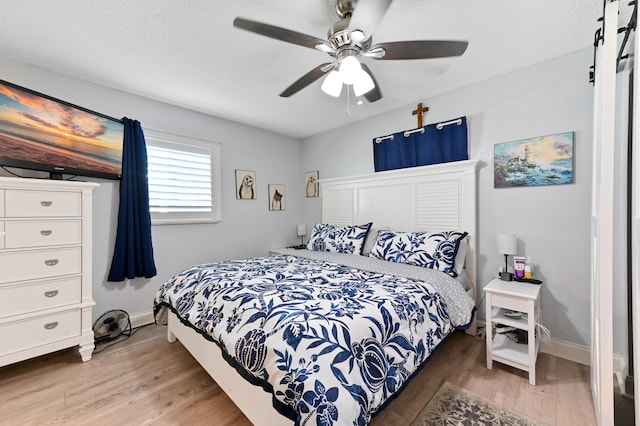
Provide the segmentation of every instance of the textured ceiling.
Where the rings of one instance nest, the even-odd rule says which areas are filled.
[[[377,79],[384,97],[380,101],[357,106],[351,101],[348,115],[345,91],[337,100],[322,93],[319,80],[289,98],[278,97],[279,93],[304,74],[330,58],[325,53],[253,34],[233,27],[233,19],[238,16],[273,24],[323,39],[337,17],[333,0],[230,0],[225,2],[206,0],[3,0],[0,16],[0,59],[30,64],[84,80],[296,137],[305,137],[417,102],[442,93],[591,46],[594,32],[600,25],[595,21],[602,13],[602,0],[395,0],[373,35],[374,42],[432,39],[467,40],[470,46],[462,57],[450,59],[391,61],[364,60]]]

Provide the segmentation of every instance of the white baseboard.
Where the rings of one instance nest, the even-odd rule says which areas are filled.
[[[146,312],[130,315],[130,319],[132,328],[135,328],[154,323],[155,319],[152,311],[148,311],[150,312]]]
[[[540,343],[540,352],[549,354],[584,365],[590,365],[591,357],[591,352],[589,347],[555,339],[543,339]]]
[[[589,347],[555,339],[542,339],[540,347],[540,351],[549,354],[585,365],[591,365],[591,351]],[[624,378],[626,374],[626,364],[624,359],[621,355],[613,353],[613,371],[616,377],[621,393],[625,394],[625,382]]]

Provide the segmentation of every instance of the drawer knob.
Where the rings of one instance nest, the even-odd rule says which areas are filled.
[[[46,236],[50,236],[52,234],[52,230],[41,230],[40,233],[41,235]]]
[[[43,294],[47,297],[51,298],[57,296],[59,292],[58,290],[53,290],[51,291],[47,291]]]
[[[57,259],[48,259],[50,260],[45,260],[45,264],[48,266],[54,266],[58,264],[59,260]]]
[[[40,204],[44,207],[49,207],[54,203],[51,201],[41,201]]]
[[[55,322],[47,323],[44,326],[45,329],[48,330],[54,329],[54,328],[58,326],[58,322],[56,320]]]

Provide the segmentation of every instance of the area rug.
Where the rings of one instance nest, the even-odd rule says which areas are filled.
[[[444,382],[436,393],[414,421],[411,426],[460,425],[486,426],[490,425],[529,426],[544,426],[545,424],[523,415],[458,387],[448,382]]]

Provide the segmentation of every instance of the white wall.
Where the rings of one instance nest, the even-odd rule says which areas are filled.
[[[222,142],[222,222],[215,224],[174,225],[154,226],[152,230],[155,259],[159,275],[151,279],[138,279],[118,283],[106,282],[114,245],[118,202],[118,182],[114,181],[86,178],[79,179],[99,182],[101,186],[94,192],[94,215],[93,294],[96,302],[93,318],[110,309],[124,309],[132,315],[150,313],[156,289],[166,280],[189,265],[223,259],[267,255],[270,248],[294,244],[298,241],[295,226],[302,218],[300,207],[303,194],[303,174],[298,166],[301,153],[299,140],[180,108],[77,80],[34,67],[14,63],[0,62],[0,79],[118,118],[125,116],[139,120],[144,127]],[[258,190],[257,200],[235,200],[235,169],[247,169],[256,171]],[[273,212],[268,210],[267,187],[269,183],[286,184],[286,212]],[[25,170],[24,175],[34,175]]]
[[[589,275],[592,142],[592,86],[587,80],[592,51],[587,49],[578,53],[523,69],[513,73],[423,101],[429,108],[424,122],[433,123],[466,115],[468,119],[470,158],[481,159],[478,182],[478,252],[479,300],[484,297],[483,287],[496,273],[505,260],[497,251],[495,238],[497,233],[513,233],[518,236],[518,254],[529,256],[536,266],[535,275],[543,281],[542,297],[543,324],[549,328],[553,338],[586,346],[590,344],[590,286]],[[575,184],[553,186],[493,189],[493,144],[575,130]],[[416,127],[416,118],[411,113],[416,105],[406,107],[305,139],[302,147],[303,169],[320,170],[320,179],[373,172],[372,138]],[[308,222],[320,221],[319,203],[303,204],[303,211]],[[479,316],[484,319],[484,311],[481,306]]]

